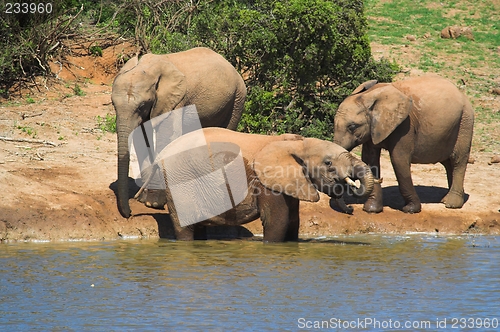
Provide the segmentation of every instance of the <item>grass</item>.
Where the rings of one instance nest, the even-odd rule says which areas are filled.
[[[28,95],[26,98],[26,101],[28,104],[32,104],[36,102],[32,97]]]
[[[75,83],[73,90],[74,94],[77,96],[85,96],[86,94],[81,88],[78,84]]]
[[[411,69],[437,73],[449,79],[460,87],[470,99],[476,111],[476,134],[482,137],[474,138],[473,149],[500,152],[500,102],[494,99],[499,97],[490,93],[491,89],[500,85],[500,12],[498,0],[456,0],[446,1],[424,0],[365,0],[365,9],[368,19],[370,39],[373,43],[389,50],[389,60],[394,60],[407,70]],[[472,27],[474,40],[461,37],[454,39],[444,39],[440,37],[441,30],[452,25]],[[415,36],[416,41],[410,41],[406,38],[409,34]]]
[[[29,136],[33,137],[34,139],[37,135],[37,133],[35,129],[29,126],[23,126],[15,124],[15,127],[25,133]]]
[[[106,117],[97,116],[97,127],[103,132],[117,133],[116,132],[116,115],[113,115],[108,113],[104,116]]]

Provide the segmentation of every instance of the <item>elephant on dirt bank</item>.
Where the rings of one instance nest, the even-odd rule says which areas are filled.
[[[473,109],[468,99],[449,81],[436,75],[427,75],[388,84],[369,81],[362,84],[348,97],[341,103],[335,117],[335,125],[334,142],[349,150],[362,143],[362,160],[380,172],[380,153],[382,148],[389,150],[391,160],[405,204],[403,211],[407,213],[416,213],[421,211],[421,202],[413,186],[410,168],[411,163],[427,164],[440,162],[445,168],[450,192],[441,200],[447,208],[461,208],[464,203],[464,179],[472,141],[474,117]],[[364,211],[377,213],[383,210],[382,192],[380,184],[376,183],[373,191],[364,205]],[[377,179],[380,173],[374,175]]]
[[[129,202],[128,183],[128,176],[130,160],[130,153],[128,145],[129,134],[137,127],[151,119],[187,105],[195,105],[198,112],[198,116],[202,127],[222,127],[235,130],[241,117],[246,96],[246,88],[243,80],[231,64],[218,54],[206,48],[195,48],[187,51],[164,55],[146,54],[139,59],[135,57],[129,60],[120,71],[114,81],[112,89],[112,100],[117,117],[118,159],[118,207],[122,216],[129,217],[131,213]],[[164,191],[146,191],[139,200],[143,201],[150,200],[150,196],[158,196],[153,199],[162,207],[165,202]]]
[[[331,196],[333,200],[339,200],[339,206],[343,206],[345,212],[353,212],[343,202],[342,196],[348,182],[352,187],[353,193],[358,196],[369,195],[373,188],[373,176],[368,166],[341,147],[334,143],[313,138],[305,138],[292,134],[273,136],[241,133],[220,128],[204,128],[182,136],[168,145],[160,155],[160,164],[166,184],[167,205],[175,230],[176,238],[180,240],[193,240],[195,227],[215,225],[241,225],[261,217],[264,231],[264,242],[278,242],[298,239],[299,221],[299,200],[315,202],[321,199],[318,190]]]

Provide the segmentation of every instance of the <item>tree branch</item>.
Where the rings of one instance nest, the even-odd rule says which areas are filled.
[[[0,140],[10,142],[21,142],[32,143],[48,145],[52,146],[57,147],[58,145],[52,142],[45,140],[28,139],[20,138],[12,138],[8,137],[0,136]]]

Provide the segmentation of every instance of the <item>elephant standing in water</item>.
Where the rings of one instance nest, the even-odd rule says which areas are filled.
[[[137,127],[153,118],[184,106],[194,104],[202,127],[222,127],[235,130],[241,117],[246,96],[246,88],[243,80],[233,66],[220,55],[206,48],[195,48],[187,51],[164,55],[146,54],[139,59],[135,57],[129,60],[120,71],[114,81],[112,89],[112,100],[117,117],[118,159],[118,207],[122,216],[129,217],[131,213],[129,202],[128,179],[130,156],[128,141],[130,133]],[[138,200],[152,202],[152,207],[163,207],[165,203],[164,191],[153,190],[147,191]]]
[[[299,223],[299,200],[317,202],[320,198],[318,190],[330,195],[334,200],[341,200],[347,182],[352,186],[353,193],[358,196],[369,195],[373,188],[373,176],[368,166],[341,147],[334,143],[313,138],[305,138],[292,134],[273,136],[241,133],[220,128],[206,128],[183,135],[165,148],[160,164],[166,183],[167,206],[173,223],[177,240],[193,240],[195,227],[211,225],[241,225],[261,217],[264,231],[264,242],[278,242],[298,239]],[[345,212],[352,212],[343,203]]]
[[[403,211],[407,213],[416,213],[421,211],[421,203],[412,183],[410,167],[411,163],[427,164],[440,162],[446,169],[449,191],[442,201],[447,208],[461,208],[464,203],[464,193],[463,184],[472,141],[474,117],[473,109],[468,99],[449,81],[436,75],[428,75],[388,84],[369,81],[362,84],[348,97],[341,103],[335,117],[335,125],[334,142],[349,150],[362,143],[362,160],[380,172],[380,153],[382,148],[389,150],[391,160],[405,204]],[[373,191],[364,205],[364,211],[377,213],[383,210],[381,185],[377,182]],[[380,173],[374,174],[376,178],[380,177]]]

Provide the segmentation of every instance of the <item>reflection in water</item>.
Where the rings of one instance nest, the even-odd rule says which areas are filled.
[[[403,321],[427,320],[435,324],[437,319],[459,317],[500,319],[500,237],[481,237],[473,243],[467,237],[437,237],[417,235],[401,237],[370,236],[341,238],[335,241],[264,244],[258,241],[210,241],[180,242],[163,240],[126,241],[102,243],[33,243],[5,244],[0,246],[0,324],[8,330],[40,329],[47,330],[93,330],[101,328],[155,330],[298,330],[300,317],[307,321],[338,319],[347,320],[370,318],[381,320]]]

